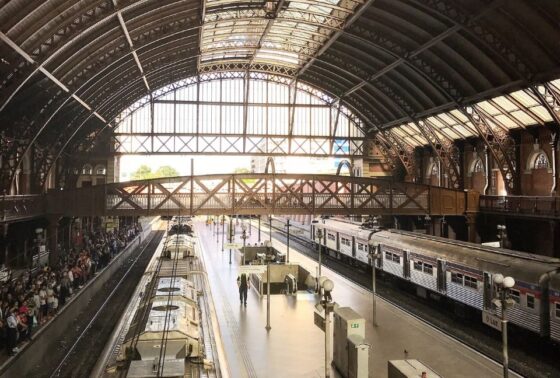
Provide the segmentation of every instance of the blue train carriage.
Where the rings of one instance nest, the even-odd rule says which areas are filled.
[[[560,343],[560,273],[551,277],[549,287],[549,309],[550,337],[554,342]]]
[[[515,287],[511,289],[512,296],[517,303],[509,312],[508,318],[515,324],[545,336],[549,335],[549,317],[548,286],[549,277],[555,274],[560,266],[559,260],[536,256],[520,252],[481,246],[477,244],[456,241],[395,230],[377,232],[372,239],[379,243],[383,263],[382,267],[384,271],[412,282],[417,285],[444,295],[456,301],[481,310],[485,310],[500,314],[500,310],[493,307],[492,300],[496,294],[496,288],[493,282],[493,275],[500,273],[506,276],[512,276],[516,281]]]

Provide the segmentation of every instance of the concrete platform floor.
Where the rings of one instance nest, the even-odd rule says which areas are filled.
[[[236,282],[241,258],[239,251],[232,250],[232,265],[229,264],[229,250],[222,251],[221,227],[217,236],[213,234],[214,228],[201,222],[194,222],[200,240],[220,325],[230,376],[237,377],[324,377],[324,333],[313,324],[314,307],[319,298],[313,293],[301,292],[295,297],[273,295],[271,301],[271,331],[265,331],[267,297],[260,298],[255,290],[249,291],[247,308],[240,305]],[[366,319],[366,336],[370,345],[370,377],[387,377],[387,360],[404,359],[406,349],[408,358],[419,359],[444,377],[502,377],[501,366],[402,311],[381,299],[377,299],[378,327],[372,327],[372,302],[371,293],[324,267],[322,273],[334,281],[333,300],[341,306],[350,306]],[[297,262],[313,273],[317,263],[292,249],[290,253],[291,262]],[[252,234],[247,243],[257,243],[257,229],[253,227]],[[285,244],[273,240],[273,246],[279,250],[286,250]],[[235,242],[242,243],[239,226]],[[262,241],[268,240],[268,232],[261,232]],[[261,225],[261,230],[268,230],[266,225]]]

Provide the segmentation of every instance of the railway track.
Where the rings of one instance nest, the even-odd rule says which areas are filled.
[[[474,311],[465,310],[475,315],[465,318],[456,313],[456,307],[441,297],[439,302],[418,297],[412,285],[379,271],[377,282],[377,296],[436,330],[462,343],[480,355],[500,364],[502,356],[501,334],[493,331],[481,323],[480,318]],[[537,336],[515,326],[514,332],[510,332],[509,355],[509,365],[511,370],[523,376],[532,377],[555,377],[560,376],[560,366],[557,361],[557,347],[548,341],[542,340]],[[371,291],[371,270],[366,270],[348,265],[327,254],[323,253],[322,258],[324,265],[366,290]],[[315,244],[307,238],[296,235],[290,234],[290,247],[314,260],[319,259]],[[273,237],[281,242],[286,243],[287,234],[282,223],[280,227],[273,223]]]
[[[61,341],[62,347],[50,354],[50,359],[36,369],[32,375],[36,377],[71,377],[88,376],[97,360],[115,324],[114,315],[123,311],[138,280],[145,269],[163,234],[163,231],[155,231],[152,235],[150,240],[129,264],[123,264],[123,266],[102,289],[91,302],[91,308],[98,308],[94,313],[83,313],[75,320],[75,324],[69,325],[65,339]]]
[[[143,331],[143,325],[148,319],[152,305],[153,297],[161,277],[173,278],[179,279],[186,276],[194,284],[198,294],[197,302],[200,322],[202,356],[191,358],[185,367],[185,378],[218,378],[222,376],[220,361],[217,350],[219,341],[215,339],[211,322],[213,311],[209,302],[210,295],[203,263],[200,259],[192,260],[185,260],[180,258],[164,259],[160,258],[161,251],[166,248],[163,240],[148,265],[110,341],[106,346],[103,354],[97,363],[92,376],[102,376],[116,378],[126,376],[129,368],[129,360],[124,361],[119,359],[123,356],[122,346],[126,343],[130,350],[135,350]],[[162,376],[166,359],[162,358],[167,347],[168,337],[168,332],[163,332],[160,340],[161,346],[159,360],[162,361],[155,375]],[[167,323],[171,321],[171,316],[166,315],[164,326],[167,330]],[[212,364],[214,368],[203,368],[207,363]],[[167,306],[169,306],[173,298],[167,297]]]

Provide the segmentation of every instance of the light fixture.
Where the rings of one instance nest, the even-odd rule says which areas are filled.
[[[508,289],[514,287],[515,285],[515,280],[511,277],[508,276],[503,279],[503,284],[502,282],[503,287]]]
[[[495,284],[500,285],[504,282],[504,276],[501,274],[496,274],[493,276],[493,280]]]

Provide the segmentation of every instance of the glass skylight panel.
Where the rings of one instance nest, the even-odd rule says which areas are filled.
[[[528,110],[544,122],[551,122],[553,121],[552,117],[548,111],[544,106],[540,105],[538,106],[532,107]]]
[[[435,126],[439,128],[447,127],[449,126],[443,123],[435,117],[430,117],[426,120]]]
[[[494,106],[488,101],[483,101],[479,103],[478,102],[477,107],[479,107],[483,110],[488,114],[494,116],[502,113],[499,109]]]
[[[511,115],[521,122],[523,124],[527,126],[532,125],[536,123],[536,120],[530,116],[527,112],[519,110],[519,111],[512,112]]]
[[[514,111],[519,109],[517,105],[516,105],[505,97],[506,96],[498,96],[500,97],[493,98],[492,101],[496,103],[503,111],[509,112]]]
[[[223,0],[206,0],[205,8],[206,12],[202,26],[200,63],[228,62],[234,57],[237,63],[242,60],[244,64],[268,63],[297,69],[314,56],[315,54],[334,32],[343,27],[345,21],[359,5],[363,4],[363,0],[293,0],[285,3],[281,9],[274,9],[280,2],[269,3],[261,1]],[[244,55],[238,53],[232,54],[225,51],[223,55],[212,53],[215,49],[234,50],[242,50],[247,51],[253,49]],[[272,11],[277,11],[276,17],[269,17]],[[232,37],[233,33],[235,38],[225,39],[221,36]]]
[[[441,128],[443,129],[438,129],[438,132],[440,132],[446,136],[448,138],[453,140],[457,139],[461,139],[462,137],[461,135],[456,133],[450,129],[448,128]]]
[[[510,94],[511,98],[512,97],[526,107],[530,107],[539,105],[539,102],[530,94],[526,92],[528,91],[520,90],[522,91],[517,91]]]
[[[404,131],[403,132],[402,127],[397,127],[393,129],[390,131],[400,137],[405,137],[409,135]]]
[[[510,129],[517,128],[520,126],[513,120],[507,116],[503,114],[499,115],[494,117],[499,124],[501,124]]]
[[[473,134],[470,130],[463,126],[459,124],[457,124],[453,129],[465,137],[469,137],[474,135]]]

